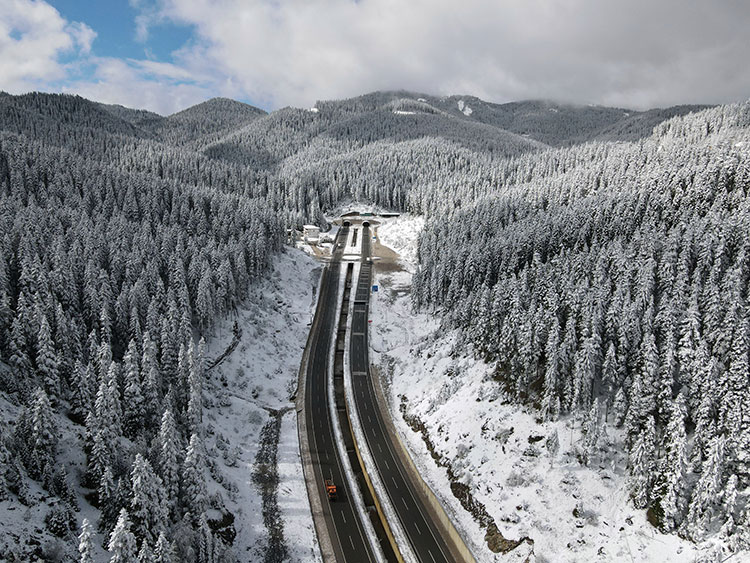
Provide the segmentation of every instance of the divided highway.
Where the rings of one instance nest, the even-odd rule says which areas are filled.
[[[349,230],[342,227],[336,240],[332,261],[324,270],[319,299],[320,303],[311,330],[311,346],[307,366],[305,386],[305,415],[308,440],[316,486],[321,498],[323,515],[337,561],[363,563],[377,561],[350,492],[352,486],[357,486],[348,482],[340,458],[333,427],[328,389],[328,378],[331,347],[333,343],[336,316],[339,299],[340,262],[343,251],[337,247],[340,241],[345,242]],[[324,492],[324,479],[333,479],[338,489],[337,501],[329,502]]]
[[[448,548],[421,497],[415,492],[387,431],[377,401],[369,368],[368,316],[369,300],[372,277],[372,265],[368,259],[370,255],[370,227],[362,227],[362,262],[358,279],[352,314],[351,342],[350,355],[353,395],[366,441],[379,474],[413,550],[420,562],[431,563],[447,563],[454,560]]]

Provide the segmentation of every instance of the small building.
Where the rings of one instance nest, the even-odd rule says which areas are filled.
[[[305,241],[310,242],[318,242],[320,235],[320,228],[315,225],[303,225],[303,234]]]

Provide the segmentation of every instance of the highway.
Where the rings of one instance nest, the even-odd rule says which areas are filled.
[[[387,431],[376,398],[369,367],[368,316],[369,300],[372,277],[372,265],[369,259],[371,234],[368,226],[362,229],[362,260],[353,307],[350,343],[350,354],[352,389],[364,435],[383,484],[416,556],[422,563],[447,563],[454,560],[448,548],[421,497],[415,492]]]
[[[334,244],[334,251],[331,263],[324,270],[319,299],[321,303],[316,313],[316,318],[311,328],[311,345],[306,374],[305,389],[305,411],[307,434],[315,479],[321,499],[325,523],[329,533],[336,560],[340,562],[364,563],[377,561],[366,534],[365,529],[350,493],[351,484],[346,479],[335,438],[327,384],[329,371],[330,355],[339,299],[340,263],[342,252],[337,243],[346,241],[348,229],[342,227]],[[327,500],[323,479],[334,479],[338,489],[338,500],[331,502]]]

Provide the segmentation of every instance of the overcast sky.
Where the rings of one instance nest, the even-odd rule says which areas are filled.
[[[687,103],[715,103],[750,99],[750,0],[159,0],[56,0],[0,0],[0,90],[16,93],[35,90],[77,93],[96,100],[169,114],[216,95],[234,98],[271,110],[288,105],[310,107],[316,100],[349,97],[376,90],[405,89],[434,94],[466,94],[497,102],[534,98],[641,108]]]

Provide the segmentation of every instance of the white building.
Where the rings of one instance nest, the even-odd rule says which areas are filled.
[[[320,227],[313,225],[304,225],[303,230],[303,235],[306,242],[318,242],[320,235]]]

